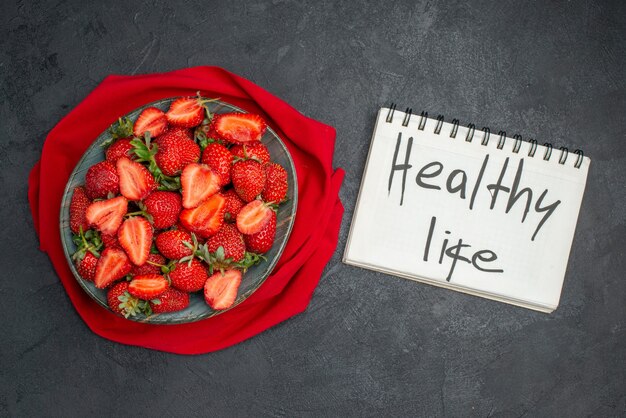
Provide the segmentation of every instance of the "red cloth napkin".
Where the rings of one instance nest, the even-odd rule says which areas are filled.
[[[135,76],[109,76],[53,129],[46,139],[40,160],[30,172],[28,196],[35,227],[39,235],[41,249],[48,254],[76,310],[93,332],[103,337],[122,343],[182,354],[204,353],[224,348],[251,337],[284,320],[305,310],[325,266],[335,249],[343,210],[338,194],[343,178],[343,169],[332,170],[335,132],[333,128],[304,116],[287,104],[248,80],[216,67],[195,67],[167,73]],[[274,271],[261,287],[243,303],[231,310],[215,317],[193,323],[176,325],[153,325],[128,321],[102,308],[85,293],[73,277],[63,253],[58,222],[63,191],[70,174],[82,155],[95,138],[119,117],[147,103],[164,98],[183,95],[195,95],[198,90],[206,97],[219,97],[250,112],[261,114],[284,141],[295,163],[300,191],[296,219],[289,241]]]

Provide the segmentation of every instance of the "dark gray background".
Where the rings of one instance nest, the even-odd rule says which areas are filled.
[[[291,416],[406,415],[435,416],[626,416],[626,201],[625,2],[533,2],[497,1],[345,2],[237,1],[221,2],[117,1],[101,5],[75,1],[2,3],[0,18],[0,177],[3,197],[0,201],[2,277],[0,281],[0,416],[119,414],[126,410],[143,415]],[[109,73],[139,74],[205,64],[222,66],[257,83],[307,114],[337,128],[335,165],[347,169],[341,196],[346,209],[338,247],[306,312],[246,342],[220,352],[197,356],[179,356],[111,343],[91,333],[73,309],[46,255],[39,251],[27,205],[27,174],[39,156],[46,133]],[[585,150],[592,163],[560,305],[555,313],[547,315],[346,266],[340,263],[377,108],[392,101],[474,124]]]

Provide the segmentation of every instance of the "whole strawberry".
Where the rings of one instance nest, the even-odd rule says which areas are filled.
[[[126,318],[142,313],[146,313],[148,307],[148,303],[130,295],[128,291],[129,286],[129,282],[124,281],[118,283],[111,287],[107,293],[107,304],[112,311],[125,317]]]
[[[94,165],[89,168],[85,176],[85,186],[86,192],[90,199],[107,198],[109,193],[115,195],[119,194],[120,187],[119,183],[119,179],[115,165],[109,161],[104,160]]]
[[[176,264],[173,271],[168,274],[171,281],[172,286],[184,292],[195,292],[202,289],[208,277],[205,267],[198,259],[192,259],[190,263],[185,262]]]
[[[207,145],[202,154],[201,162],[209,166],[215,173],[219,175],[220,180],[219,185],[223,186],[231,182],[231,174],[230,174],[233,157],[229,149],[217,142],[212,142]]]
[[[161,274],[161,266],[166,265],[166,259],[162,255],[158,254],[150,253],[148,256],[146,263],[141,266],[134,265],[129,273],[133,276],[152,274]]]
[[[262,164],[270,163],[270,154],[266,146],[262,142],[258,141],[254,141],[246,143],[235,145],[230,148],[232,155],[241,159],[254,159],[258,161]]]
[[[224,220],[227,222],[235,222],[237,217],[237,216],[245,204],[245,203],[239,196],[234,189],[230,189],[222,194],[226,200],[225,205],[224,212]]]
[[[115,164],[119,158],[124,157],[132,159],[134,155],[133,152],[133,147],[131,144],[131,138],[120,138],[110,145],[107,149],[105,154],[106,156],[106,160],[111,162]]]
[[[176,127],[172,127],[161,136],[155,142],[158,148],[155,157],[156,163],[163,173],[168,176],[175,176],[179,174],[185,166],[191,163],[198,162],[201,153],[200,148],[193,140],[193,135],[189,129]]]
[[[155,243],[160,253],[168,259],[177,260],[187,256],[192,255],[193,251],[183,243],[185,242],[192,244],[192,237],[188,232],[179,230],[169,230],[163,232],[156,236]]]
[[[274,242],[276,231],[276,213],[272,210],[269,222],[257,233],[249,235],[244,235],[245,244],[248,251],[261,254],[270,250]]]
[[[208,239],[206,244],[209,251],[215,253],[219,247],[222,247],[224,251],[224,259],[230,258],[235,262],[241,261],[244,258],[246,249],[243,236],[239,231],[235,225],[227,223],[220,228],[217,233]]]
[[[89,281],[93,281],[95,277],[96,271],[96,267],[98,260],[90,251],[87,251],[82,259],[76,260],[76,268],[80,276],[84,279]]]
[[[74,189],[70,204],[70,230],[77,235],[82,228],[83,233],[89,229],[89,223],[86,218],[86,213],[87,207],[92,203],[88,196],[84,187],[80,186]]]
[[[189,304],[189,293],[183,292],[171,287],[157,298],[153,299],[149,303],[153,313],[162,313],[178,311],[185,309]]]
[[[281,203],[285,198],[288,190],[287,175],[286,170],[280,165],[276,163],[269,163],[264,166],[266,175],[266,180],[265,187],[262,193],[262,199],[267,202]]]
[[[232,167],[231,175],[234,188],[239,197],[246,202],[249,202],[255,199],[263,190],[265,186],[266,178],[265,170],[261,164],[254,160],[237,161]]]
[[[144,200],[145,212],[151,216],[153,225],[157,229],[165,229],[175,225],[178,220],[178,217],[182,209],[181,196],[179,193],[164,191],[156,191],[152,193]]]

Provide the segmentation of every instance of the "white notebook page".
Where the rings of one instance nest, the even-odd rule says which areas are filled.
[[[383,108],[379,113],[344,257],[344,262],[448,287],[545,311],[552,311],[558,304],[590,162],[585,156],[579,168],[574,167],[578,156],[570,152],[563,164],[559,164],[560,150],[554,149],[549,160],[543,160],[547,148],[538,145],[534,157],[527,156],[532,144],[524,141],[514,154],[515,139],[507,138],[498,150],[499,136],[491,132],[488,145],[480,145],[485,133],[476,129],[471,142],[466,142],[467,128],[459,126],[455,138],[450,138],[453,124],[443,123],[439,134],[434,133],[438,120],[427,119],[423,130],[419,130],[420,116],[413,114],[406,127],[402,125],[405,113],[395,110],[391,123],[385,122],[390,110]],[[403,167],[410,140],[411,146],[407,169]],[[517,200],[510,198],[515,190],[519,195]],[[406,176],[403,194],[402,187],[404,172]],[[522,223],[528,200],[528,211]],[[392,169],[396,152],[396,168]],[[520,191],[528,187],[531,193]]]

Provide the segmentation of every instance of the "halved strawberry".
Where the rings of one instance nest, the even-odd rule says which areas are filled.
[[[85,188],[81,186],[74,188],[70,204],[70,228],[73,233],[78,234],[81,229],[85,233],[89,228],[89,223],[86,218],[86,210],[92,202],[87,195]]]
[[[157,229],[165,229],[175,225],[178,220],[178,216],[182,210],[181,195],[178,193],[167,191],[155,191],[148,196],[144,201],[145,208],[145,212],[151,216],[153,225]]]
[[[231,177],[230,173],[233,160],[233,156],[229,150],[223,145],[216,142],[212,142],[207,145],[202,154],[201,162],[207,165],[219,175],[220,181],[220,186],[226,185],[231,182]]]
[[[264,133],[267,127],[266,123],[259,115],[247,113],[227,113],[214,115],[212,122],[211,129],[215,131],[220,138],[232,143],[244,143],[254,141],[259,141]]]
[[[217,272],[207,279],[204,288],[204,295],[206,303],[214,310],[222,310],[231,307],[234,303],[237,296],[237,292],[241,282],[242,274],[240,270],[227,270],[223,272]]]
[[[191,97],[183,97],[172,102],[169,109],[166,114],[167,120],[171,125],[189,128],[198,126],[204,120],[204,109],[200,99]]]
[[[266,174],[264,169],[259,162],[252,160],[237,161],[232,167],[231,175],[233,186],[235,190],[242,200],[249,202],[255,199],[264,189],[266,180]]]
[[[131,270],[132,266],[125,252],[119,248],[106,248],[102,253],[96,266],[96,271],[94,279],[95,285],[97,288],[101,289],[105,288],[115,281],[120,279],[127,275]]]
[[[89,223],[94,226],[104,234],[112,235],[117,233],[117,231],[122,222],[124,214],[127,212],[128,201],[124,196],[119,196],[111,199],[93,202],[86,210],[86,218]]]
[[[114,165],[120,157],[133,158],[133,146],[130,142],[132,138],[120,138],[110,145],[107,149],[105,154],[106,156],[106,160],[112,162]]]
[[[154,138],[162,134],[167,128],[167,119],[165,113],[159,109],[154,107],[145,108],[134,123],[133,135],[142,138],[145,132],[150,132],[150,136]]]
[[[146,167],[139,163],[132,161],[126,157],[122,157],[117,160],[116,167],[120,182],[120,191],[123,196],[130,200],[141,200],[148,196],[151,192],[157,188],[157,184],[153,176]]]
[[[147,261],[151,246],[153,234],[152,227],[146,219],[140,216],[134,216],[125,220],[119,229],[118,234],[118,241],[127,254],[134,265],[141,266]]]
[[[193,243],[192,237],[189,232],[178,230],[169,230],[161,233],[156,236],[155,243],[160,253],[165,257],[172,260],[177,260],[190,255],[194,252],[189,247],[185,245],[185,242],[191,244]]]
[[[270,219],[273,211],[270,207],[259,200],[254,200],[242,208],[237,217],[237,229],[244,234],[253,234],[258,232],[263,229]]]
[[[144,300],[150,300],[164,293],[169,287],[169,282],[164,276],[157,274],[149,274],[147,275],[142,275],[136,276],[130,281],[128,291],[131,295]]]
[[[150,306],[153,313],[162,313],[178,311],[186,308],[189,304],[189,294],[178,290],[172,287],[170,288],[156,298],[150,301]]]
[[[85,187],[87,195],[92,199],[103,198],[107,198],[109,194],[117,195],[119,192],[119,179],[115,165],[110,162],[105,160],[95,164],[88,169],[85,178]]]
[[[189,292],[195,292],[202,289],[208,277],[206,269],[202,262],[197,259],[192,259],[190,263],[185,262],[176,264],[174,270],[169,273],[169,277],[171,281],[172,286],[182,291]]]
[[[204,201],[212,195],[218,192],[220,188],[220,178],[211,168],[206,165],[193,163],[186,166],[183,171],[180,179],[182,191],[182,204],[184,208],[189,209],[197,207],[200,203]]]
[[[271,160],[269,151],[263,143],[259,141],[255,141],[247,143],[235,145],[230,148],[232,155],[241,159],[254,159],[258,161],[262,164],[266,164]]]
[[[250,235],[244,235],[244,240],[248,251],[260,254],[265,253],[270,250],[274,242],[276,231],[276,213],[272,210],[269,222],[258,232]]]
[[[180,221],[183,226],[190,231],[201,237],[208,237],[216,233],[222,225],[223,221],[225,201],[224,197],[219,194],[215,194],[195,208],[191,209],[185,209],[181,212]]]
[[[201,152],[200,147],[194,142],[191,130],[179,127],[172,127],[166,131],[163,135],[155,140],[157,151],[154,157],[158,166],[165,175],[170,176],[177,176],[187,164],[198,162],[200,158]]]

